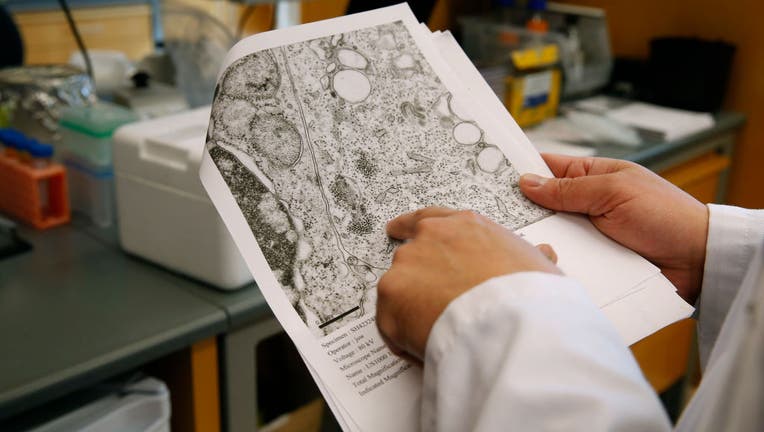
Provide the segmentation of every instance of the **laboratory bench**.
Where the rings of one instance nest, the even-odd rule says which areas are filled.
[[[92,235],[92,229],[76,219],[72,224],[43,231],[21,229],[21,237],[32,245],[31,250],[0,261],[0,338],[3,348],[0,358],[0,422],[26,410],[189,347],[201,366],[210,357],[216,362],[215,335],[223,333],[230,327],[225,309],[194,293],[194,287],[209,288],[122,252],[116,245]]]
[[[711,202],[722,203],[726,201],[727,178],[728,170],[731,161],[737,135],[745,122],[745,115],[733,112],[722,112],[714,116],[715,123],[712,128],[672,141],[647,141],[634,148],[620,145],[605,145],[597,147],[597,156],[629,160],[640,164],[661,175],[689,192],[702,202]]]
[[[254,407],[259,406],[256,381],[264,379],[252,365],[257,343],[283,333],[254,283],[235,291],[222,291],[121,251],[115,229],[100,229],[76,218],[68,225],[43,231],[21,228],[21,236],[33,246],[31,250],[0,261],[0,425],[70,394],[127,372],[144,368],[167,380],[173,399],[173,426],[180,430],[254,430],[260,419]],[[636,161],[665,176],[705,201],[723,201],[726,176],[737,133],[744,123],[744,116],[734,113],[721,113],[713,128],[678,141],[646,143],[635,148],[601,146],[597,155]],[[669,327],[631,347],[655,390],[664,391],[685,374],[690,342],[694,326],[689,320]],[[311,379],[305,374],[295,386]]]

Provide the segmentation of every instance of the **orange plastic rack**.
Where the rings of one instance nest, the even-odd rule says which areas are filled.
[[[70,219],[70,213],[66,172],[63,166],[56,164],[51,164],[43,168],[34,168],[16,159],[10,158],[4,155],[0,155],[0,211],[39,230],[67,223]],[[47,185],[47,195],[43,190]]]

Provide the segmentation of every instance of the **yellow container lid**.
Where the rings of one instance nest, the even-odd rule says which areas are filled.
[[[557,45],[553,44],[547,44],[537,47],[527,48],[513,51],[510,55],[513,63],[516,68],[520,70],[548,66],[557,63],[559,60],[559,54]]]

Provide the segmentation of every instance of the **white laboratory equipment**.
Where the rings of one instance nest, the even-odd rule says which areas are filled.
[[[126,251],[225,290],[237,289],[252,281],[252,277],[232,238],[205,191],[199,178],[199,168],[204,149],[206,132],[210,116],[210,107],[206,106],[182,113],[126,125],[115,131],[113,153],[120,243]]]

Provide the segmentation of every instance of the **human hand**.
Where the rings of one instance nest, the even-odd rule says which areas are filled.
[[[546,244],[536,248],[508,230],[486,218],[473,212],[432,207],[399,216],[388,223],[387,234],[394,238],[408,241],[396,249],[390,269],[378,280],[377,325],[388,347],[397,355],[421,361],[432,326],[450,302],[464,292],[493,277],[524,271],[560,272],[553,262],[556,258],[552,250]]]
[[[607,236],[638,253],[660,268],[663,274],[677,287],[679,295],[690,303],[694,303],[699,293],[703,275],[708,224],[708,212],[706,206],[656,174],[641,166],[627,161],[599,158],[580,158],[549,154],[542,154],[557,179],[547,179],[529,174],[520,177],[520,188],[527,197],[538,204],[553,210],[587,214],[594,225]]]

